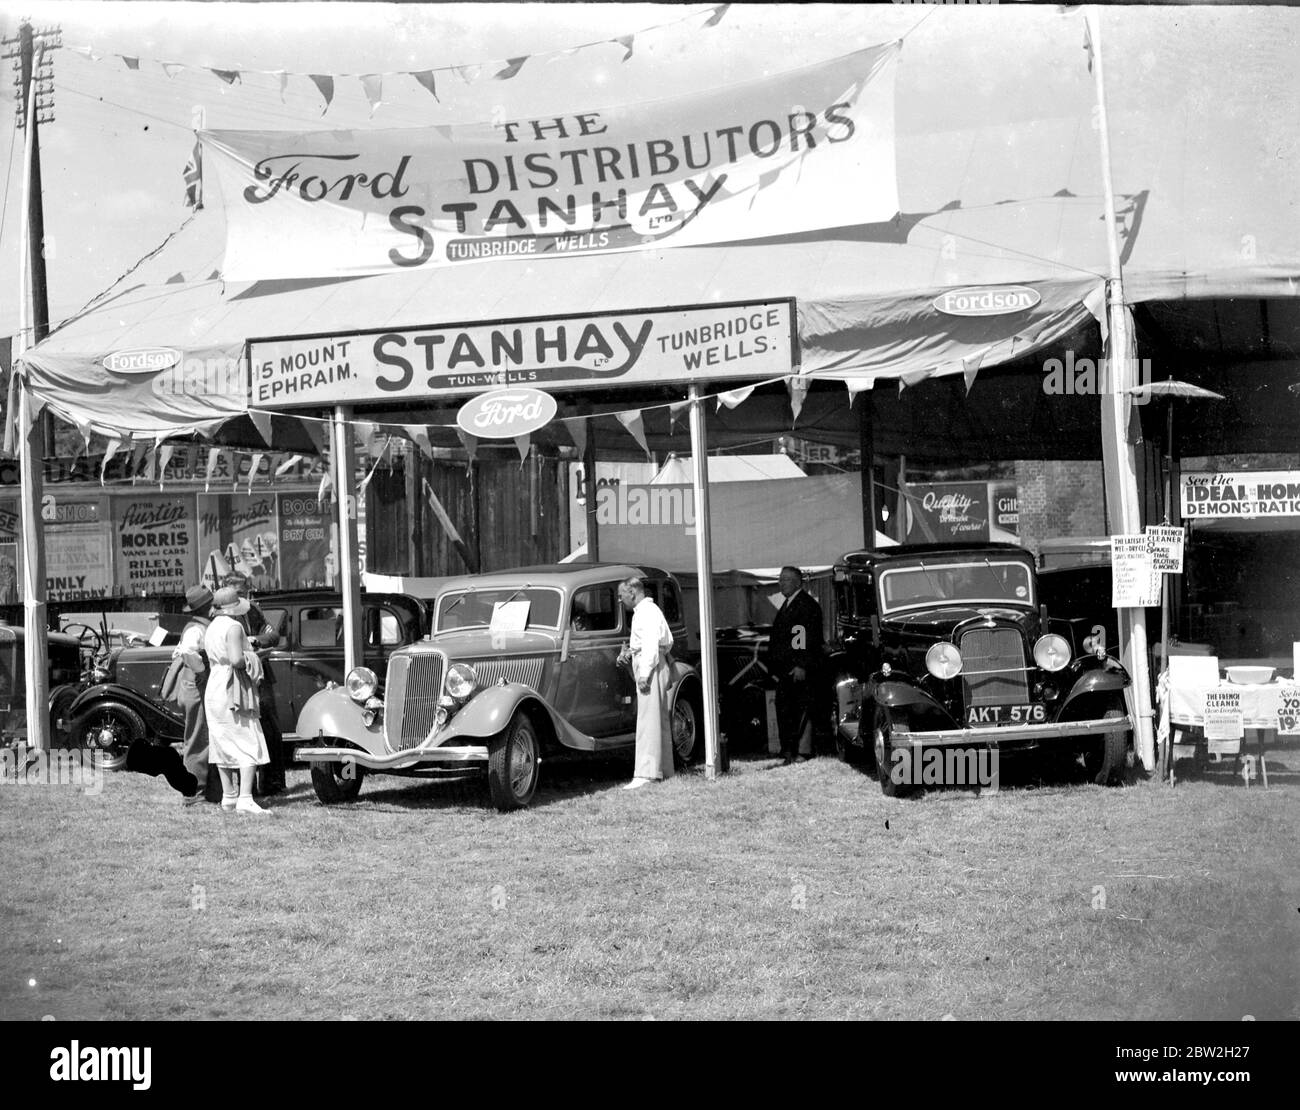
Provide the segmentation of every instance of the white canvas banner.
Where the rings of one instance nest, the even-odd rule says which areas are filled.
[[[207,167],[224,193],[228,234],[223,274],[228,281],[369,274],[487,259],[553,257],[728,242],[891,220],[898,210],[894,141],[894,80],[901,43],[893,42],[774,77],[703,93],[561,115],[477,124],[367,131],[200,131]]]

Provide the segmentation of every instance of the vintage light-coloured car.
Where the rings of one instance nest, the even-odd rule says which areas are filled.
[[[673,576],[655,568],[624,565],[576,564],[533,567],[450,580],[436,598],[430,637],[396,651],[389,658],[383,698],[377,697],[378,676],[363,666],[351,671],[342,687],[330,687],[313,696],[299,715],[297,730],[305,742],[296,757],[311,764],[313,785],[322,803],[355,799],[365,775],[374,772],[423,777],[474,767],[486,768],[492,801],[502,811],[527,806],[536,791],[542,760],[564,752],[632,752],[635,740],[636,695],[631,673],[617,658],[628,638],[630,618],[618,601],[617,586],[629,576],[640,576],[672,627],[675,643],[669,678],[675,753],[679,762],[691,761],[702,749],[700,680],[695,668],[680,660],[687,641],[679,587]]]

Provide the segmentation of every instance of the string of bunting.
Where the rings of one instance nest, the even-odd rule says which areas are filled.
[[[675,19],[627,33],[566,48],[466,64],[431,66],[425,68],[363,73],[319,74],[260,69],[238,65],[225,69],[163,59],[144,59],[140,56],[102,51],[88,45],[65,47],[93,61],[109,58],[119,59],[129,71],[140,71],[142,59],[160,66],[169,79],[184,71],[209,72],[228,85],[240,84],[245,73],[278,77],[280,97],[283,102],[289,77],[304,77],[311,81],[324,101],[323,116],[334,99],[337,78],[360,80],[372,114],[383,101],[383,84],[386,79],[408,76],[440,102],[437,86],[438,75],[454,74],[468,86],[486,75],[491,79],[503,81],[516,77],[526,64],[572,56],[584,51],[613,45],[622,50],[621,63],[633,57],[637,38],[683,23],[701,20],[700,30],[717,26],[732,5],[727,3],[696,10]]]

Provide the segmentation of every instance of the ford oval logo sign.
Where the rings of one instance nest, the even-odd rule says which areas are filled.
[[[557,403],[549,394],[530,388],[511,388],[491,392],[474,398],[461,407],[457,415],[457,423],[464,431],[479,438],[508,439],[534,432],[548,424],[556,415]]]
[[[948,291],[935,298],[932,303],[939,312],[950,315],[974,317],[1008,314],[1026,310],[1036,306],[1041,300],[1040,294],[1034,289],[1021,286],[1003,286],[999,287],[974,287]]]
[[[167,348],[152,348],[112,353],[103,359],[102,363],[106,370],[120,374],[147,374],[174,366],[181,360],[181,354],[178,350]]]

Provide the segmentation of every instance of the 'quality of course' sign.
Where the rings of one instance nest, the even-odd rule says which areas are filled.
[[[318,338],[254,341],[250,344],[251,406],[269,408],[378,401],[400,401],[479,393],[506,387],[528,386],[549,391],[628,384],[655,384],[777,377],[791,373],[795,362],[793,303],[778,301],[647,312],[625,312],[556,319],[517,320],[491,324],[435,327]]]

